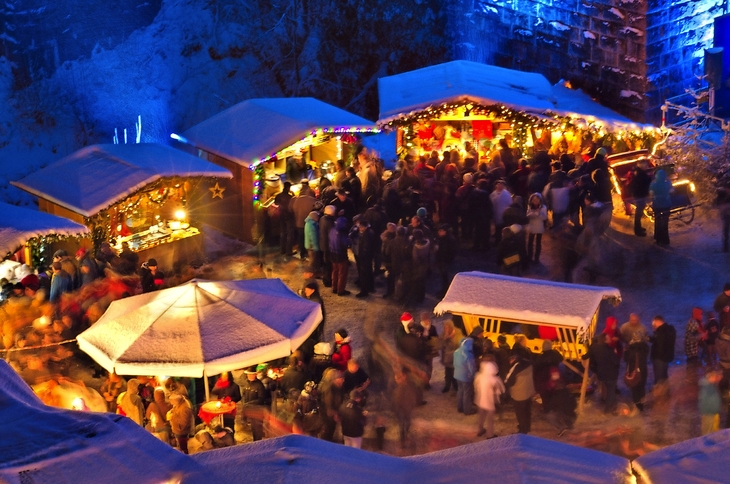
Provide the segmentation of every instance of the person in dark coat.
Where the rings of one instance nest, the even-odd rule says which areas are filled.
[[[489,193],[489,182],[485,179],[480,179],[477,183],[476,188],[469,193],[468,198],[469,211],[472,213],[472,219],[474,230],[473,250],[478,251],[487,250],[490,248],[492,209]]]
[[[352,223],[353,218],[357,212],[355,204],[352,199],[348,195],[348,193],[343,187],[337,191],[337,197],[333,204],[337,210],[337,217],[343,216],[347,221],[349,227]]]
[[[359,390],[352,390],[349,394],[349,399],[340,406],[338,414],[345,446],[357,448],[361,448],[365,425],[367,420],[367,413],[363,408],[361,404],[363,397]]]
[[[671,193],[673,190],[672,182],[667,178],[666,172],[662,169],[658,169],[655,173],[655,177],[650,186],[650,191],[652,198],[652,206],[655,217],[655,232],[654,237],[657,245],[666,246],[670,244],[669,233],[669,217],[672,203],[671,200]]]
[[[539,393],[543,401],[543,407],[544,411],[548,412],[548,407],[546,403],[549,398],[549,393],[551,392],[553,383],[552,379],[553,371],[559,371],[558,366],[563,360],[563,356],[556,350],[552,348],[552,342],[548,340],[543,340],[543,353],[535,354],[533,359],[534,383],[536,391]]]
[[[398,280],[402,278],[404,274],[405,265],[410,265],[411,257],[411,249],[409,241],[407,238],[407,229],[401,226],[396,228],[396,235],[390,245],[391,270],[387,278],[388,289],[387,294],[394,294]]]
[[[361,213],[364,207],[364,201],[362,198],[362,185],[361,181],[357,176],[353,167],[348,167],[346,171],[347,175],[347,179],[343,183],[344,190],[348,192],[350,197],[353,201],[356,213]]]
[[[334,227],[330,231],[328,239],[329,241],[329,255],[332,262],[332,288],[334,293],[340,296],[346,296],[350,294],[350,291],[346,290],[347,276],[349,269],[348,248],[350,244],[347,228],[348,223],[345,217],[343,216],[336,219]]]
[[[368,223],[375,236],[374,241],[375,245],[373,259],[374,274],[377,275],[381,273],[382,269],[382,242],[380,235],[385,232],[388,221],[387,215],[382,207],[382,203],[380,200],[376,200],[365,212],[363,215],[363,219]]]
[[[440,224],[437,229],[437,236],[435,240],[436,246],[435,261],[441,282],[441,288],[439,292],[441,296],[445,295],[450,283],[449,273],[455,259],[458,247],[457,240],[451,232],[451,227],[447,224]]]
[[[416,364],[420,366],[424,362],[426,353],[426,346],[423,339],[421,336],[421,326],[412,321],[408,325],[408,333],[400,334],[397,340],[396,345],[399,351],[405,356],[411,359]]]
[[[143,264],[140,270],[141,284],[143,293],[149,293],[164,288],[165,282],[164,283],[165,276],[163,272],[159,270],[156,259],[152,258]]]
[[[295,389],[299,394],[304,388],[306,382],[311,380],[311,377],[305,369],[304,363],[298,359],[294,354],[289,357],[289,364],[278,384],[279,391],[284,395],[289,395],[290,390]]]
[[[361,291],[355,296],[359,298],[364,298],[375,291],[374,284],[373,262],[376,250],[379,250],[375,234],[366,220],[362,217],[357,224],[358,236],[353,241],[352,250],[356,257],[358,275]]]
[[[396,386],[392,393],[393,410],[399,424],[401,448],[405,447],[409,434],[413,411],[423,400],[423,395],[421,390],[408,376],[405,372],[399,372],[395,374]]]
[[[627,366],[626,370],[629,374],[638,368],[641,376],[640,382],[635,386],[630,388],[634,405],[642,412],[644,408],[644,400],[648,375],[648,366],[649,346],[646,342],[646,335],[642,332],[634,332],[630,342],[626,348],[624,355],[624,360]]]
[[[324,214],[320,217],[319,224],[319,244],[322,255],[322,282],[325,287],[332,287],[332,263],[329,245],[329,234],[334,226],[337,208],[333,205],[328,205],[324,207]]]
[[[648,161],[645,159],[640,159],[634,168],[632,177],[628,187],[631,196],[635,205],[634,222],[634,234],[641,237],[646,236],[646,231],[642,226],[642,219],[647,200],[649,196],[651,182],[651,178],[648,172]]]
[[[520,255],[522,251],[518,238],[509,227],[503,227],[501,239],[497,247],[496,261],[502,274],[517,276],[521,276],[522,259]]]
[[[582,358],[590,361],[590,367],[596,374],[598,380],[601,384],[601,391],[602,398],[605,402],[604,413],[609,413],[614,411],[616,404],[616,393],[620,362],[618,355],[607,343],[607,336],[604,332],[595,337],[594,342],[590,347],[588,352],[584,354]]]
[[[676,331],[674,327],[666,323],[662,316],[656,315],[652,321],[652,326],[654,330],[654,334],[651,339],[651,355],[652,364],[654,369],[655,385],[662,384],[668,380],[668,366],[674,359],[675,353]]]
[[[265,414],[265,403],[267,399],[266,389],[263,384],[257,377],[256,366],[245,370],[246,380],[241,388],[241,393],[243,405],[243,418],[250,423],[253,440],[256,441],[263,439],[263,422]]]
[[[333,441],[334,434],[339,416],[339,410],[343,402],[344,398],[342,387],[344,383],[344,377],[342,372],[336,369],[330,369],[326,371],[320,386],[322,387],[320,395],[323,413],[322,416],[324,420],[324,428],[321,437],[323,440]]]
[[[280,248],[281,254],[288,256],[292,255],[292,250],[295,232],[294,227],[294,215],[291,209],[291,204],[293,197],[291,190],[291,183],[287,180],[283,185],[283,190],[275,196],[274,202],[279,208],[280,240]]]
[[[316,342],[323,341],[324,337],[324,331],[326,320],[326,314],[324,302],[319,291],[319,285],[316,280],[308,280],[302,291],[304,298],[317,303],[320,305],[322,313],[322,320],[315,329],[310,337],[312,339]]]
[[[365,403],[365,400],[367,396],[366,390],[371,381],[369,375],[362,368],[357,360],[352,357],[347,363],[347,370],[344,374],[343,392],[349,395],[351,391],[356,390],[362,392],[363,401],[361,402],[364,407]]]
[[[519,354],[512,354],[510,357],[510,368],[506,377],[505,385],[509,390],[518,424],[518,432],[524,434],[530,433],[531,428],[531,410],[532,398],[535,392],[533,374],[533,369],[531,361],[521,358]]]

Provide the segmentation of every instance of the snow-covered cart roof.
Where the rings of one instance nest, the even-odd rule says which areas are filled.
[[[151,143],[136,144],[104,144],[85,147],[22,179],[11,184],[41,198],[48,200],[81,215],[89,217],[134,193],[150,183],[166,177],[206,177],[231,178],[232,174],[227,170],[205,160],[168,146]]]
[[[265,98],[248,100],[237,104],[192,127],[180,135],[172,134],[173,138],[245,166],[274,155],[278,152],[311,135],[316,134],[318,129],[324,130],[328,133],[377,131],[375,123],[314,98]]]
[[[475,62],[459,60],[427,67],[379,79],[380,118],[378,124],[383,125],[395,120],[409,117],[426,109],[448,103],[470,101],[484,105],[501,105],[536,115],[555,114],[566,116],[589,123],[598,121],[610,128],[625,129],[647,128],[651,125],[640,125],[600,104],[581,91],[570,89],[562,81],[552,86],[542,74],[514,70]]]
[[[33,238],[53,234],[67,236],[72,236],[89,233],[89,228],[65,218],[31,209],[0,203],[0,255],[13,252]]]
[[[434,309],[435,314],[449,313],[472,315],[508,321],[522,321],[540,324],[574,328],[581,332],[588,328],[601,302],[606,299],[620,300],[620,292],[617,288],[590,286],[522,278],[484,273],[475,271],[459,273],[455,276],[444,298]]]

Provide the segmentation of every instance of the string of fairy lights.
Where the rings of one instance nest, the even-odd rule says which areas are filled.
[[[413,125],[427,121],[437,121],[457,117],[462,121],[476,120],[477,117],[497,121],[510,122],[515,147],[522,150],[527,146],[527,137],[531,130],[544,130],[567,132],[588,132],[603,145],[629,140],[649,146],[662,137],[661,129],[651,126],[625,125],[618,123],[613,125],[590,116],[576,115],[563,115],[547,111],[541,114],[534,114],[500,104],[485,105],[467,99],[454,102],[447,102],[437,106],[430,106],[422,110],[403,114],[380,124],[381,128],[387,131],[400,128],[404,131],[404,140],[406,144],[413,141],[416,135]]]
[[[368,133],[372,134],[381,132],[380,128],[370,127],[320,127],[312,130],[297,141],[289,145],[285,149],[260,158],[255,159],[250,163],[248,167],[253,172],[253,201],[254,207],[259,207],[262,203],[261,199],[264,193],[265,171],[264,163],[278,159],[284,152],[294,150],[308,146],[312,144],[316,138],[331,135],[342,135],[341,141],[346,143],[353,142],[357,140],[353,133]]]

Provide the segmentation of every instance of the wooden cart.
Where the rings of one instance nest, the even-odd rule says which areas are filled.
[[[531,333],[537,337],[527,338],[528,346],[533,353],[541,353],[543,340],[553,340],[553,347],[563,355],[565,366],[583,377],[580,394],[579,413],[583,408],[588,381],[588,372],[580,370],[573,362],[580,361],[587,351],[595,332],[600,304],[606,299],[618,305],[621,297],[619,290],[611,287],[599,287],[522,278],[478,272],[463,272],[455,276],[444,298],[434,309],[435,314],[451,313],[462,317],[468,335],[478,326],[484,331],[484,335],[495,343],[500,334],[506,336],[508,345],[513,346],[515,334],[511,334],[512,328],[518,324],[522,326],[523,333]]]

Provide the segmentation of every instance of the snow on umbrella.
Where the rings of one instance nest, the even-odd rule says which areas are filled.
[[[322,319],[321,307],[317,303],[301,298],[293,292],[279,279],[258,279],[254,280],[219,281],[193,280],[180,286],[131,297],[113,302],[99,321],[78,336],[78,346],[106,369],[124,375],[160,375],[198,377],[220,373],[287,356],[305,341]]]
[[[120,415],[74,411],[45,406],[5,361],[0,360],[0,419],[3,423],[4,438],[0,440],[0,482],[9,484],[36,483],[104,482],[110,484],[140,482],[210,482],[202,465],[164,443],[128,418]]]

